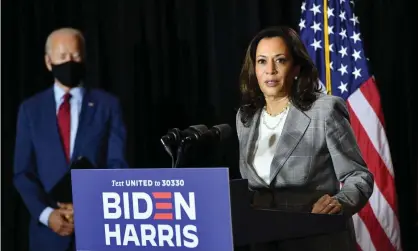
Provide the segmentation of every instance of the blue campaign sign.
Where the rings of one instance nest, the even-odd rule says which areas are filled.
[[[93,169],[85,170],[79,169],[71,170],[76,244],[76,249],[80,251],[131,250],[170,250],[181,251],[185,250],[208,251],[220,250],[225,251],[233,251],[228,168],[186,168],[182,169],[164,168],[162,169]]]

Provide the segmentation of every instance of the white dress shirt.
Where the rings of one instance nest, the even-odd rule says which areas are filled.
[[[71,114],[71,120],[70,143],[70,156],[72,156],[74,145],[76,134],[78,128],[79,120],[79,116],[81,111],[84,92],[84,88],[80,87],[77,87],[70,89],[71,99],[70,98]],[[58,114],[59,107],[63,103],[64,99],[65,92],[58,84],[54,84],[54,92],[56,107],[56,113]],[[39,217],[39,221],[48,227],[48,222],[50,214],[52,213],[54,209],[50,207],[46,207],[42,212]]]

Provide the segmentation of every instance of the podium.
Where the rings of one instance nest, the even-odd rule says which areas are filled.
[[[232,251],[236,247],[245,246],[249,244],[283,240],[339,232],[347,229],[345,216],[339,215],[320,215],[253,208],[250,204],[250,197],[247,180],[229,180],[228,168],[187,168],[181,169],[161,168],[159,169],[76,169],[71,171],[76,245],[77,250],[150,250],[195,250],[204,251],[213,250]]]
[[[230,181],[231,212],[233,227],[233,238],[235,246],[242,246],[249,245],[253,243],[259,243],[275,241],[282,241],[287,239],[298,238],[348,231],[347,221],[346,217],[342,215],[331,215],[291,212],[267,209],[259,209],[251,207],[249,198],[250,194],[248,188],[248,181],[241,179]]]

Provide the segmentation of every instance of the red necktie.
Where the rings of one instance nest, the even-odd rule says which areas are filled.
[[[70,158],[70,142],[71,120],[71,109],[69,99],[70,101],[71,96],[68,92],[64,96],[64,100],[62,104],[60,105],[57,117],[58,121],[58,126],[62,144],[63,144],[63,147],[67,162],[69,162]]]

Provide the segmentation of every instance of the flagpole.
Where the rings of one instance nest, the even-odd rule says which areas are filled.
[[[326,89],[328,94],[332,94],[331,82],[330,63],[329,43],[328,22],[328,16],[327,9],[328,11],[327,2],[329,0],[323,0],[324,12],[323,11],[324,25],[324,43],[325,63],[325,71],[326,77],[325,75],[326,85]]]

